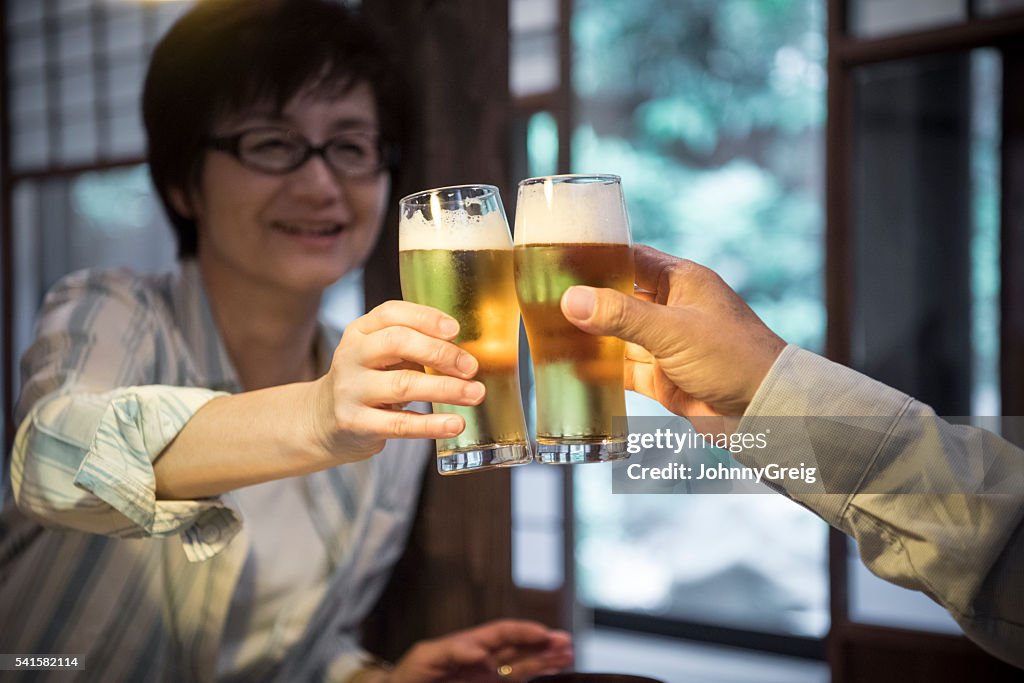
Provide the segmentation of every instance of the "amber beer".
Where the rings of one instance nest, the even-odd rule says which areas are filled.
[[[626,456],[625,421],[625,405],[623,380],[624,342],[616,338],[586,334],[567,321],[560,308],[561,295],[573,284],[615,289],[628,294],[633,290],[634,266],[628,226],[617,180],[614,176],[559,176],[523,181],[520,187],[514,255],[516,290],[529,341],[535,379],[537,409],[536,453],[541,462],[566,463],[612,460]]]
[[[467,427],[457,438],[438,441],[438,456],[492,444],[512,444],[526,441],[521,405],[517,366],[519,316],[512,277],[512,250],[412,250],[400,252],[400,265],[403,293],[405,300],[432,306],[446,312],[460,322],[460,335],[453,341],[474,356],[480,363],[476,379],[486,386],[486,399],[478,408],[440,404],[434,409],[463,415]]]
[[[529,441],[522,409],[518,370],[519,311],[514,293],[512,243],[495,188],[472,186],[436,190],[404,199],[400,233],[400,275],[404,299],[440,309],[460,322],[460,332],[454,342],[477,358],[480,367],[475,378],[486,386],[486,398],[479,406],[434,405],[434,411],[462,415],[467,428],[456,437],[437,441],[438,469],[443,475],[531,461]]]

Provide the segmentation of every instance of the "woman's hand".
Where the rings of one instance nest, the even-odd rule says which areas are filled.
[[[573,656],[571,638],[567,632],[551,630],[536,622],[517,620],[498,620],[436,639],[419,642],[401,659],[385,680],[389,683],[486,683],[524,681],[539,675],[558,672],[571,664]]]
[[[335,351],[329,373],[316,381],[314,442],[335,461],[350,462],[364,459],[380,451],[389,438],[450,438],[460,433],[465,427],[464,419],[454,414],[422,414],[404,410],[404,405],[415,400],[460,405],[475,405],[483,401],[485,390],[483,384],[471,380],[479,368],[476,358],[449,341],[457,336],[460,326],[453,318],[434,308],[402,301],[387,301],[348,325]],[[425,374],[423,367],[429,368],[436,374]]]

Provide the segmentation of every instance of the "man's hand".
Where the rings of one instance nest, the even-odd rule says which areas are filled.
[[[716,416],[741,416],[764,378],[786,344],[765,325],[748,306],[716,273],[695,263],[679,259],[646,246],[635,247],[637,293],[631,298],[613,290],[578,286],[572,287],[562,296],[561,309],[568,320],[587,333],[620,337],[626,341],[625,387],[657,400],[675,414],[691,417]]]

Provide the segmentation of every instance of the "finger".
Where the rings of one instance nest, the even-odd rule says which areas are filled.
[[[520,645],[506,644],[493,653],[493,657],[496,661],[509,663],[515,660],[530,657],[541,659],[555,658],[560,659],[572,652],[572,636],[567,632],[560,630],[556,631],[548,631],[546,638],[543,642],[532,643],[528,645]]]
[[[656,297],[656,293],[654,292],[645,290],[638,287],[634,287],[633,296],[638,299],[644,301],[650,302],[654,302]]]
[[[490,671],[494,670],[495,662],[489,650],[481,644],[470,638],[456,637],[446,638],[441,641],[443,648],[442,659],[451,668],[469,667],[481,665]]]
[[[385,439],[396,438],[406,438],[443,439],[455,437],[465,429],[465,422],[462,417],[449,413],[422,414],[411,411],[401,410],[366,409],[360,416],[359,423],[362,430]]]
[[[503,647],[513,646],[517,647],[544,646],[553,632],[540,623],[524,620],[503,619],[491,622],[463,632],[493,652]]]
[[[637,344],[628,341],[625,345],[624,355],[627,360],[631,360],[637,362],[651,363],[654,362],[654,357],[648,350]]]
[[[365,383],[362,398],[367,405],[375,406],[408,403],[415,401],[423,401],[456,405],[478,405],[485,398],[485,386],[480,382],[463,380],[452,377],[436,375],[428,375],[423,372],[407,369],[373,372]]]
[[[561,309],[566,318],[583,331],[595,334],[615,336],[643,347],[657,357],[667,354],[674,345],[681,329],[686,329],[687,310],[679,307],[669,307],[640,300],[611,289],[575,286],[568,288],[561,301]]]
[[[459,329],[459,324],[454,318],[435,308],[404,301],[393,300],[384,302],[351,323],[359,331],[368,334],[390,326],[405,326],[442,339],[451,339],[457,336]]]
[[[358,362],[367,367],[381,369],[404,362],[410,362],[433,369],[441,373],[462,377],[472,377],[480,366],[474,357],[451,342],[441,340],[409,327],[394,325],[367,334],[365,344],[361,347]]]
[[[655,364],[639,363],[627,361],[625,369],[625,388],[631,390],[654,400],[658,400],[656,389],[655,378],[657,370]]]
[[[687,261],[644,245],[634,245],[635,281],[640,288],[654,293],[658,292],[659,284],[664,285],[662,278],[667,271]]]

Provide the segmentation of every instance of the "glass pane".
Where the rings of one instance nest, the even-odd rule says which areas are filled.
[[[133,102],[137,108],[147,65],[137,56],[130,59],[120,59],[110,65],[108,77],[109,81],[109,97],[112,102],[123,103]]]
[[[150,184],[147,167],[141,166],[90,173],[71,178],[55,178],[42,181],[22,181],[16,184],[14,195],[15,313],[14,320],[15,354],[20,357],[30,341],[35,315],[45,293],[59,278],[77,269],[124,266],[140,271],[156,272],[169,269],[174,263],[175,245],[158,200]]]
[[[141,50],[141,46],[144,45],[146,36],[144,29],[141,3],[117,3],[109,5],[107,12],[107,25],[105,30],[108,52],[113,55],[128,55],[134,50]]]
[[[767,3],[727,0],[711,3],[668,3],[651,0],[623,3],[578,0],[573,23],[577,126],[573,142],[573,170],[621,174],[636,241],[701,262],[717,270],[787,340],[815,350],[822,348],[825,323],[823,296],[823,143],[825,72],[824,4],[815,0],[783,0]],[[785,498],[766,495],[612,495],[607,468],[575,468],[579,597],[587,605],[783,634],[822,636],[828,627],[825,523]],[[626,407],[630,416],[664,414],[659,405],[632,395]],[[726,534],[719,520],[729,520]]]
[[[860,38],[870,38],[897,33],[923,30],[967,20],[966,0],[853,0],[849,5],[849,31],[852,36]]]
[[[27,128],[22,130],[14,130],[12,137],[12,168],[18,171],[38,168],[45,165],[49,159],[49,143],[47,134],[44,128]]]
[[[517,586],[542,590],[555,590],[562,586],[564,581],[563,570],[562,533],[555,529],[526,529],[513,529],[513,545],[512,549],[513,563],[513,580]]]
[[[528,467],[530,468],[516,468],[513,472],[523,472],[522,476],[514,477],[512,487],[512,505],[517,512],[515,516],[515,525],[526,527],[561,527],[563,515],[562,500],[562,479],[559,468]]]
[[[81,17],[82,13],[87,10],[96,2],[101,0],[60,0],[55,4],[58,13],[62,16],[68,15]]]
[[[980,50],[862,67],[855,72],[854,203],[855,256],[853,364],[861,370],[928,403],[942,415],[999,415],[999,170],[1001,62],[995,50]],[[868,572],[855,554],[850,557],[850,614],[854,621],[948,632],[960,631],[950,616],[927,597],[886,583]]]
[[[45,25],[38,23],[42,2],[17,0],[8,4],[9,16],[26,25],[11,24],[11,84],[12,160],[16,170],[43,170],[50,164],[88,164],[97,160],[97,155],[118,158],[141,156],[145,150],[139,117],[139,98],[146,65],[146,27],[157,24],[166,25],[193,3],[179,2],[146,8],[139,4],[104,0],[63,0],[52,4],[53,20]],[[93,57],[96,50],[104,51],[103,62],[107,71],[103,92],[99,92]],[[112,132],[109,149],[97,150],[96,124]],[[110,120],[94,122],[96,98],[104,99]],[[60,107],[55,119],[67,130],[50,130],[51,112],[46,111],[48,106]],[[56,83],[47,83],[46,62],[57,66]],[[153,21],[147,23],[145,13],[152,12]],[[99,35],[101,44],[93,45]],[[50,89],[56,97],[50,101]]]
[[[57,159],[62,165],[86,164],[91,162],[95,159],[97,146],[95,118],[91,110],[77,112],[73,117],[66,118],[60,132]]]
[[[973,404],[998,413],[998,202],[998,71],[993,54],[980,63],[982,53],[960,53],[864,67],[855,72],[854,194],[855,266],[852,361],[858,369],[931,405],[942,415],[970,415]]]
[[[15,185],[12,199],[13,261],[12,296],[13,302],[12,343],[15,362],[12,380],[15,401],[18,394],[20,379],[18,368],[18,359],[31,342],[35,315],[43,295],[40,282],[40,240],[33,238],[32,231],[39,225],[40,217],[39,182],[22,182]]]
[[[52,39],[56,41],[57,47],[55,52],[59,62],[66,67],[76,67],[83,70],[90,68],[89,61],[93,51],[92,38],[92,23],[88,14],[73,15],[61,20],[59,24],[59,29]],[[51,43],[50,51],[54,53],[54,48]]]
[[[10,68],[13,73],[17,73],[29,68],[34,68],[42,73],[45,58],[43,40],[37,35],[27,37],[9,36],[8,48],[10,52]]]
[[[13,132],[18,133],[25,126],[38,127],[44,122],[47,99],[47,91],[42,69],[29,69],[18,74],[12,83],[10,100]]]
[[[972,317],[971,330],[972,364],[971,415],[988,416],[1001,414],[1001,392],[999,383],[1000,347],[1000,192],[1001,183],[1000,168],[1002,65],[998,51],[985,49],[972,53],[971,72],[971,231],[971,303]]]
[[[114,106],[114,115],[109,124],[109,129],[113,132],[110,138],[110,149],[102,150],[105,154],[115,158],[125,158],[140,157],[145,154],[145,136],[139,112],[135,109]]]
[[[559,23],[559,0],[510,0],[509,6],[510,14],[510,31],[514,34],[518,34],[530,32],[557,32]]]
[[[575,635],[576,669],[583,671],[626,671],[634,675],[647,676],[670,683],[828,683],[832,680],[827,662],[802,659],[731,647],[701,643],[675,638],[630,633],[622,630],[602,629]]]
[[[510,49],[510,87],[514,97],[550,91],[558,87],[560,59],[558,41],[559,19],[559,0],[509,0]]]
[[[147,167],[140,165],[126,169],[86,173],[72,180],[68,186],[70,212],[68,234],[70,246],[67,266],[69,270],[81,268],[125,265],[138,270],[157,271],[168,269],[174,262],[175,247],[172,233],[166,222],[161,204],[151,184]]]
[[[96,98],[96,94],[93,74],[91,70],[76,69],[70,72],[66,72],[58,82],[58,88],[63,116],[65,120],[74,120],[74,112],[90,109]]]
[[[8,0],[6,4],[6,10],[8,14],[8,28],[22,30],[30,26],[38,26],[42,19],[44,3],[39,0]]]
[[[513,35],[511,39],[510,74],[510,85],[513,96],[518,97],[550,91],[558,87],[559,81],[559,54],[557,33],[532,33],[521,35]]]
[[[550,112],[540,112],[530,117],[527,127],[528,176],[551,175],[557,173],[559,145],[558,128],[557,123]]]
[[[66,273],[83,268],[124,266],[143,271],[163,271],[173,265],[175,249],[171,232],[165,221],[160,204],[150,184],[147,167],[141,166],[82,174],[77,177],[18,182],[15,194],[15,217],[16,290],[20,301],[16,327],[18,339],[27,343],[31,330],[31,320],[44,292]]]
[[[564,582],[563,563],[565,536],[562,520],[562,470],[552,467],[517,467],[512,472],[512,579],[519,588],[534,588],[544,590],[556,590]]]

